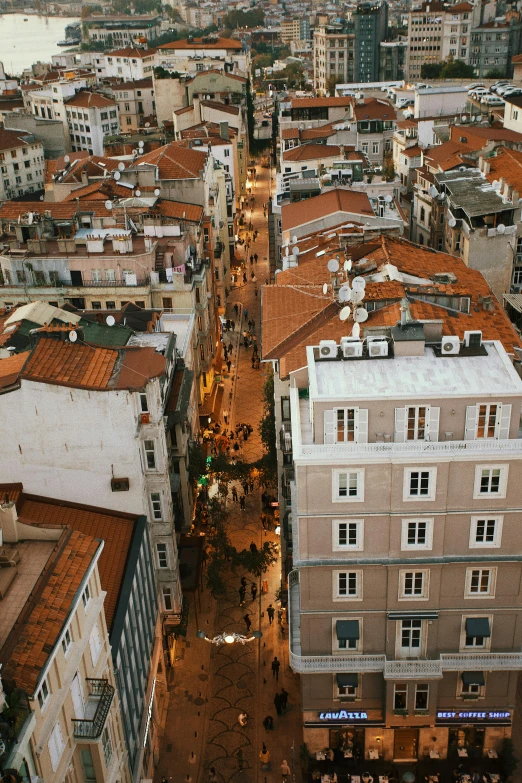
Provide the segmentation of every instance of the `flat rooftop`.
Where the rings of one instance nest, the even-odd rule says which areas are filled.
[[[380,358],[332,360],[315,360],[312,347],[307,349],[310,386],[310,393],[313,398],[362,399],[429,397],[467,396],[522,395],[522,382],[500,342],[483,342],[487,355],[469,356],[436,356],[432,347],[425,347],[423,356],[408,356]]]

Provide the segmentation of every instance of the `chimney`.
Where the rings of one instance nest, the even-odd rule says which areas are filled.
[[[0,507],[0,528],[2,532],[3,542],[8,543],[16,543],[19,539],[18,535],[17,514],[15,503],[9,501],[7,493]]]
[[[229,124],[227,121],[223,121],[219,123],[220,129],[220,138],[228,141],[230,138]]]
[[[86,171],[84,169],[81,173],[81,177],[82,185],[88,185],[88,176]]]

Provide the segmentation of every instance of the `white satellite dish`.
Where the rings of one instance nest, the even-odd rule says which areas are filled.
[[[33,222],[34,218],[34,216],[32,212],[28,212],[27,215],[27,221],[30,226]]]
[[[140,140],[138,144],[139,148],[143,148],[144,147],[144,143],[145,142],[141,141]]]
[[[393,201],[393,197],[389,194],[385,196],[385,202],[387,203],[391,203]]]
[[[118,169],[120,172],[124,171],[125,167],[124,163],[122,162],[121,161],[118,165]]]
[[[295,244],[292,248],[292,253],[297,256],[298,254],[299,256],[299,247],[296,245]]]
[[[342,308],[340,312],[339,317],[341,321],[346,321],[349,317],[351,313],[351,310],[349,306],[346,306]]]
[[[154,191],[154,195],[157,196],[161,195],[160,194],[160,189],[156,188]]]
[[[364,308],[357,308],[354,313],[354,319],[357,323],[361,323],[365,322],[368,318],[368,311]]]
[[[70,157],[69,155],[65,155],[64,157],[64,161],[67,165],[70,161]]]
[[[355,322],[352,328],[351,336],[355,338],[359,338],[360,336],[360,327],[359,323]]]
[[[324,283],[323,286],[323,294],[327,295],[328,287],[327,283]]]
[[[498,224],[497,227],[497,233],[502,234],[505,232],[506,228],[507,227],[503,224]]]
[[[430,186],[428,192],[431,197],[435,197],[436,196],[438,192],[436,188],[434,186]]]
[[[73,330],[70,332],[69,333],[69,341],[72,343],[76,342],[78,338],[77,332]]]
[[[448,225],[452,228],[454,228],[456,225],[456,221],[453,217],[448,220]]]
[[[117,182],[120,179],[121,175],[122,174],[118,171],[117,170],[114,174],[114,178]]]
[[[106,318],[106,324],[111,327],[115,325],[115,319],[113,315],[108,315]]]
[[[364,290],[353,288],[350,293],[350,298],[353,303],[357,303],[361,302],[364,298]]]
[[[344,261],[343,268],[345,272],[349,272],[350,271],[352,267],[352,263],[351,259],[348,259]]]
[[[292,239],[292,244],[296,245],[298,240],[297,236],[294,236]]]
[[[111,210],[113,206],[112,202],[110,200],[106,200],[108,201],[105,201],[105,207],[107,210]]]
[[[141,196],[141,192],[142,191],[138,190],[135,192],[135,196],[139,198]]]
[[[285,247],[285,256],[288,257],[290,253],[289,252],[289,248],[287,247]]]
[[[150,122],[146,122],[145,125],[146,128],[149,128],[150,126]]]
[[[500,184],[498,180],[494,179],[492,183],[492,187],[495,189],[497,189],[499,185]]]
[[[363,290],[365,289],[366,283],[365,279],[361,276],[357,276],[353,279],[352,284],[352,288],[359,288]]]
[[[333,258],[328,261],[327,266],[328,270],[332,273],[338,272],[339,268],[339,263],[335,258],[334,260]]]
[[[338,297],[340,302],[349,302],[350,300],[351,293],[349,287],[345,285],[340,288],[338,293]]]

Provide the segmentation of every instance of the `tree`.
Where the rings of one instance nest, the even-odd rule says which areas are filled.
[[[439,79],[442,68],[442,63],[426,63],[421,66],[421,78],[426,79]]]
[[[249,143],[251,146],[254,145],[255,139],[254,140],[255,120],[255,110],[253,98],[252,96],[250,78],[247,82],[246,102],[247,108],[247,122],[249,139]]]
[[[442,67],[440,74],[440,78],[447,79],[466,78],[470,78],[474,76],[474,70],[473,66],[467,64],[461,60],[453,60],[445,63]]]
[[[259,8],[255,9],[251,9],[247,11],[237,10],[232,11],[225,15],[222,21],[222,25],[233,30],[237,28],[246,27],[250,28],[262,26],[264,23],[265,16],[263,10]]]
[[[264,68],[272,66],[274,61],[274,56],[271,54],[260,54],[253,58],[253,69]]]
[[[330,96],[334,96],[335,94],[336,85],[339,83],[342,83],[343,75],[339,74],[332,74],[328,79],[326,84],[326,88],[330,95]]]
[[[287,83],[288,88],[297,87],[298,89],[301,88],[304,76],[304,71],[301,63],[296,62],[288,64],[285,70],[285,75]]]
[[[273,472],[274,478],[277,476],[277,452],[275,422],[274,385],[274,377],[272,371],[265,382],[263,390],[263,399],[264,405],[263,414],[258,429],[265,452],[264,464],[265,466],[265,471]]]
[[[498,79],[505,78],[507,74],[500,69],[493,69],[489,71],[486,74],[485,78],[490,79]]]
[[[383,175],[384,179],[389,182],[395,180],[395,171],[392,153],[387,151],[384,156]]]

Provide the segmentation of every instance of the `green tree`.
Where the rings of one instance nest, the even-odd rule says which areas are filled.
[[[436,79],[440,78],[443,63],[426,63],[421,66],[421,78],[426,79]]]
[[[493,69],[489,71],[486,74],[485,78],[490,79],[499,79],[504,78],[506,77],[506,73],[500,69]]]
[[[384,155],[383,176],[387,182],[395,180],[395,171],[392,153],[389,152]]]
[[[467,64],[461,60],[453,60],[445,63],[442,67],[440,74],[440,78],[446,79],[467,78],[471,78],[474,74],[474,70],[473,66]]]
[[[344,78],[342,74],[332,74],[328,79],[326,84],[326,88],[330,95],[330,96],[334,96],[335,94],[336,85],[339,83],[342,83],[343,79]]]
[[[238,10],[232,11],[225,15],[222,22],[223,27],[231,28],[233,30],[237,28],[247,27],[249,28],[262,26],[264,23],[265,16],[262,9],[251,9],[247,11]]]

